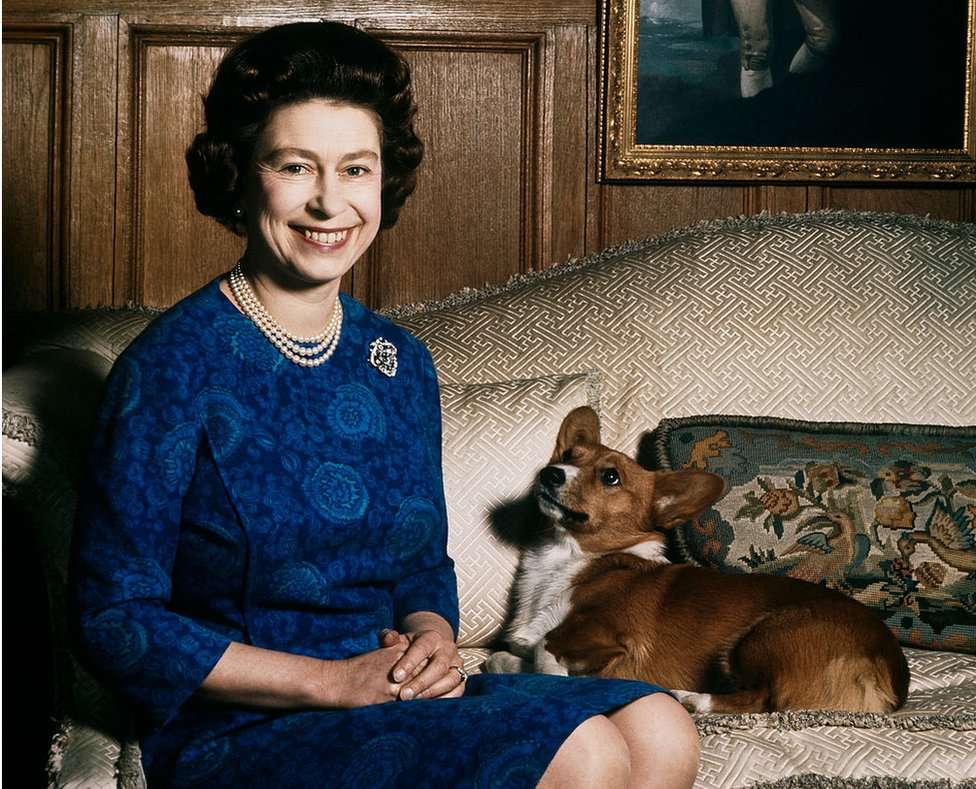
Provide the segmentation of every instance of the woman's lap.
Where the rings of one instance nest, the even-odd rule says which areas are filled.
[[[644,683],[593,678],[568,678],[537,675],[479,675],[471,676],[464,698],[427,701],[398,702],[343,711],[312,711],[269,716],[216,735],[203,731],[182,749],[171,774],[160,765],[150,773],[150,786],[170,784],[180,786],[361,787],[504,787],[535,786],[560,745],[584,719],[613,710],[660,689]]]

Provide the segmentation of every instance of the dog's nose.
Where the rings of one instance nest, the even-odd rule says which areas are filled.
[[[557,466],[550,466],[544,468],[540,473],[540,478],[543,483],[548,486],[555,487],[559,486],[565,483],[566,479],[565,472]]]

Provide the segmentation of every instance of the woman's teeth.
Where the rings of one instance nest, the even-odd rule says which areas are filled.
[[[335,244],[345,240],[349,230],[345,230],[334,232],[318,232],[305,229],[304,234],[307,239],[323,244]]]

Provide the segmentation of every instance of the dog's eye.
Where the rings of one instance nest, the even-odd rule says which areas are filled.
[[[601,480],[605,486],[615,486],[620,484],[620,477],[618,471],[612,467],[601,471]]]
[[[563,452],[561,459],[565,462],[571,462],[574,458],[574,448],[570,447]]]

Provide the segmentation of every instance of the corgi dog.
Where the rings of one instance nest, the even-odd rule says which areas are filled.
[[[802,709],[833,709],[885,713],[898,709],[908,696],[909,668],[896,639],[874,611],[834,590],[792,578],[755,574],[732,575],[705,568],[668,562],[665,557],[666,531],[702,513],[723,494],[723,479],[706,471],[652,472],[600,443],[599,420],[594,410],[584,407],[572,411],[563,422],[550,464],[540,472],[535,492],[540,510],[552,526],[542,541],[524,551],[516,583],[516,609],[507,633],[512,652],[496,652],[487,663],[488,671],[507,672],[526,670],[556,674],[580,674],[644,680],[671,689],[688,709],[697,712],[742,713]]]

